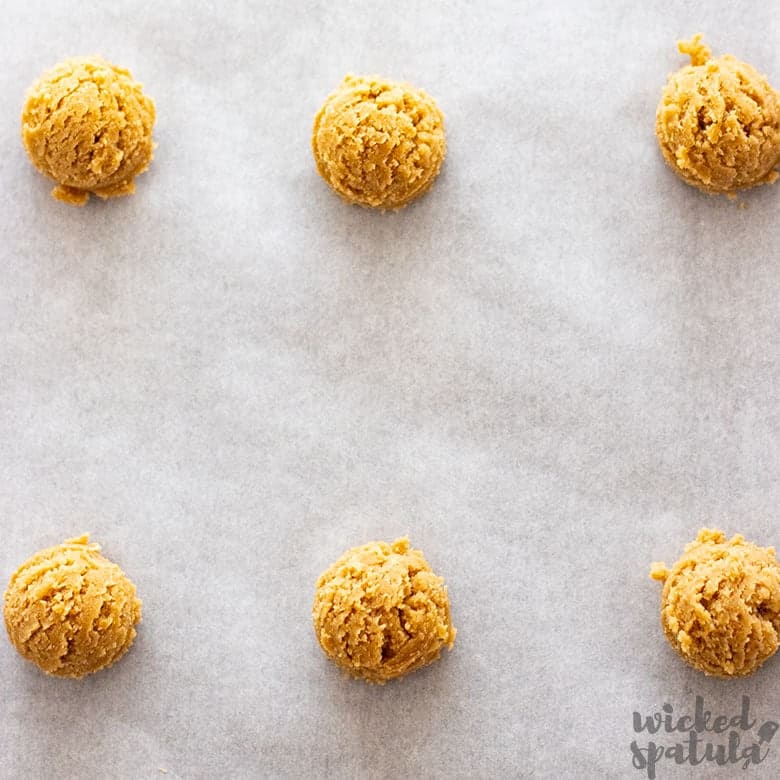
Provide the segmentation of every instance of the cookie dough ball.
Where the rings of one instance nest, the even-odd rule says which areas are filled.
[[[21,655],[49,674],[62,677],[79,678],[110,666],[125,654],[136,636],[135,625],[141,620],[141,602],[136,596],[136,589],[119,567],[99,554],[99,545],[90,543],[87,535],[39,552],[22,565],[12,577],[5,595],[4,618],[10,640]]]
[[[337,90],[329,96],[315,118],[312,141],[313,153],[319,173],[332,188],[348,202],[381,209],[396,209],[404,206],[427,191],[438,174],[445,156],[445,138],[443,116],[434,100],[424,92],[407,84],[393,82],[377,77],[362,77],[347,75]]]
[[[448,595],[442,578],[435,575],[419,550],[410,550],[408,538],[401,538],[392,543],[374,542],[349,550],[319,577],[313,609],[314,628],[320,644],[327,656],[351,675],[371,682],[382,683],[425,666],[438,658],[443,647],[452,648],[456,633],[451,623]]]
[[[30,158],[37,169],[59,184],[52,192],[53,197],[75,205],[84,205],[92,192],[103,199],[134,193],[134,177],[146,170],[152,160],[154,144],[152,139],[155,111],[154,101],[143,93],[141,84],[133,80],[129,71],[110,64],[99,58],[78,58],[65,61],[44,74],[29,90],[22,116],[22,138]]]
[[[678,43],[679,52],[690,55],[691,64],[672,74],[662,93],[656,116],[656,133],[662,153],[673,170],[687,182],[705,191],[715,193],[732,193],[736,190],[774,181],[779,177],[774,168],[780,163],[780,94],[772,89],[766,78],[749,65],[728,54],[712,59],[710,49],[701,42],[701,34],[691,40]]]
[[[739,534],[727,541],[722,531],[702,529],[694,542],[687,545],[684,554],[669,571],[662,563],[653,565],[651,577],[665,582],[662,596],[661,623],[669,643],[690,665],[706,674],[721,677],[738,677],[750,675],[777,651],[780,631],[780,568],[773,548],[762,548],[745,541]]]

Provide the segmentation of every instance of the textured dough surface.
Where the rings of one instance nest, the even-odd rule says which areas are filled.
[[[14,574],[5,593],[4,618],[10,640],[21,655],[49,674],[64,677],[79,678],[109,666],[122,657],[131,645],[136,635],[134,626],[141,620],[141,602],[136,596],[135,588],[119,567],[99,554],[99,545],[89,543],[87,535],[38,552],[21,566]]]
[[[737,190],[775,181],[779,177],[775,169],[780,161],[780,94],[773,89],[765,78],[750,65],[730,55],[712,58],[710,49],[701,42],[701,34],[691,40],[678,43],[679,52],[690,55],[691,64],[672,74],[663,91],[656,113],[656,133],[661,150],[668,164],[687,182],[705,191],[716,193],[732,193]]]
[[[353,676],[378,683],[404,675],[437,660],[443,647],[452,648],[457,631],[451,626],[449,600],[443,579],[432,572],[421,551],[409,549],[409,539],[401,538],[392,543],[374,542],[351,549],[322,574],[318,581],[313,609],[313,618],[316,635],[323,650],[334,662]]]
[[[348,202],[381,209],[400,208],[427,191],[438,174],[444,159],[446,148],[443,116],[434,100],[423,91],[406,84],[393,82],[377,77],[360,77],[349,74],[327,99],[315,118],[312,140],[312,147],[318,171],[328,184]]]
[[[780,568],[773,548],[761,548],[736,535],[728,541],[722,531],[702,529],[670,571],[662,564],[653,564],[651,577],[665,582],[662,595],[661,623],[669,643],[691,666],[709,675],[724,677],[739,677],[751,674],[777,651],[780,628]]]
[[[129,71],[110,64],[99,58],[76,58],[67,60],[45,73],[29,90],[22,115],[22,138],[30,158],[38,170],[56,181],[58,185],[52,192],[55,198],[77,205],[84,205],[92,192],[103,199],[134,193],[134,177],[146,170],[152,159],[154,146],[152,132],[155,119],[154,101],[143,93],[141,84],[133,80]]]

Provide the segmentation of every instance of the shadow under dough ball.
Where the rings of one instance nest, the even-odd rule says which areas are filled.
[[[388,81],[377,76],[367,77],[347,75],[337,90],[329,96],[315,118],[312,139],[313,152],[318,171],[331,188],[348,202],[377,209],[398,209],[426,192],[438,174],[445,156],[446,148],[443,116],[435,101],[424,92],[407,84]]]
[[[765,78],[750,65],[730,55],[712,58],[710,49],[703,44],[700,33],[691,40],[677,43],[679,51],[690,56],[691,64],[670,75],[661,97],[656,114],[656,134],[663,155],[670,167],[688,183],[708,192],[730,194],[737,190],[775,181],[779,177],[775,169],[780,162],[780,94],[773,89]]]
[[[148,168],[153,156],[154,145],[152,134],[155,117],[153,100],[144,94],[140,83],[134,81],[129,71],[110,64],[99,58],[76,58],[67,60],[48,71],[30,88],[22,114],[22,139],[31,160],[37,169],[58,183],[52,194],[55,198],[76,205],[85,205],[91,192],[103,199],[131,194],[135,191],[134,178]]]
[[[408,539],[402,538],[391,543],[373,542],[349,550],[320,576],[318,581],[313,609],[313,622],[318,641],[326,655],[340,667],[354,677],[377,683],[400,677],[435,661],[444,647],[452,648],[457,632],[451,623],[448,594],[443,579],[432,572],[421,551],[410,549]]]
[[[89,543],[87,535],[38,552],[21,566],[12,577],[5,593],[4,618],[9,638],[19,653],[48,674],[62,677],[79,678],[110,666],[124,655],[131,646],[136,635],[135,626],[141,619],[141,601],[137,598],[134,586],[119,567],[99,554],[100,545]]]
[[[694,542],[686,545],[684,554],[669,571],[662,563],[652,565],[651,577],[664,582],[660,620],[668,641],[687,663],[708,675],[720,677],[741,677],[750,675],[777,651],[780,632],[780,568],[773,548],[761,548],[736,535],[728,541],[722,531],[702,529]]]

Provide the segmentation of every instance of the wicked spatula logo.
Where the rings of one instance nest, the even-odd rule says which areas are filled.
[[[633,729],[637,737],[631,744],[632,764],[637,769],[645,772],[648,779],[653,780],[665,764],[696,766],[739,766],[743,769],[763,763],[769,754],[770,745],[780,725],[772,720],[760,720],[753,716],[749,697],[743,695],[740,710],[737,714],[718,714],[705,709],[704,697],[696,696],[693,713],[677,713],[671,704],[665,703],[660,710],[649,714],[633,712]]]

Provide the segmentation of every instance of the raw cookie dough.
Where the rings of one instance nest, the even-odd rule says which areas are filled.
[[[651,577],[665,582],[662,595],[661,622],[669,643],[690,665],[706,674],[721,677],[741,677],[753,673],[777,650],[780,631],[780,568],[773,548],[761,548],[736,535],[727,541],[722,531],[702,529],[670,571],[661,563],[653,564]]]
[[[433,573],[419,550],[410,550],[408,538],[400,538],[392,543],[374,542],[350,549],[319,577],[313,609],[314,628],[321,647],[329,658],[353,676],[378,684],[404,675],[437,660],[443,647],[452,648],[457,631],[451,625],[448,595],[443,579]]]
[[[656,133],[662,153],[672,169],[688,183],[708,192],[732,194],[736,190],[775,181],[779,174],[774,170],[780,161],[780,96],[754,68],[729,54],[712,59],[710,49],[703,44],[699,33],[690,40],[677,43],[679,51],[690,56],[691,64],[672,74],[662,93],[656,115]]]
[[[318,171],[328,184],[348,202],[383,209],[398,209],[426,192],[438,174],[445,156],[445,139],[443,115],[434,100],[424,92],[407,84],[393,82],[377,77],[360,77],[349,74],[327,99],[315,118],[312,140],[312,147]]]
[[[146,170],[152,159],[154,146],[152,132],[155,119],[155,107],[152,99],[143,93],[141,84],[133,80],[129,71],[110,64],[99,58],[77,58],[67,60],[45,73],[29,90],[22,116],[22,138],[30,158],[38,170],[55,180],[58,185],[52,192],[53,197],[75,205],[85,205],[91,192],[104,199],[134,193],[134,177]]]
[[[135,587],[118,566],[99,554],[99,545],[90,543],[86,535],[39,552],[22,565],[12,577],[5,595],[4,618],[10,640],[21,655],[49,674],[64,677],[79,678],[109,666],[122,657],[130,647],[136,635],[134,626],[141,620],[141,602],[136,596]]]

